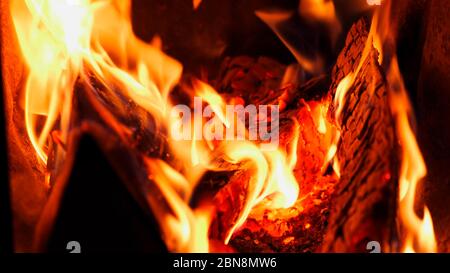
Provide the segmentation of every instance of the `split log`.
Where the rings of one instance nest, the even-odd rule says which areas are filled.
[[[391,245],[394,233],[398,182],[398,161],[396,151],[396,140],[393,120],[389,107],[387,95],[386,82],[383,72],[378,63],[378,52],[371,46],[368,56],[362,60],[363,64],[352,86],[347,93],[341,116],[338,122],[341,129],[341,136],[337,151],[337,157],[342,175],[333,195],[328,230],[325,237],[322,252],[353,252],[366,251],[366,244],[370,241],[378,241],[381,245],[383,250],[387,251]],[[341,80],[352,71],[355,72],[361,60],[363,51],[368,38],[368,23],[362,18],[351,29],[347,37],[345,47],[339,56],[336,64],[332,72],[332,84],[330,90],[330,96],[334,98],[337,87]],[[330,116],[334,118],[337,106],[332,104],[329,110]]]
[[[72,130],[68,145],[68,156],[54,186],[38,223],[34,238],[34,251],[45,252],[67,253],[66,244],[74,238],[81,243],[83,252],[118,252],[129,251],[162,252],[168,251],[163,242],[151,207],[147,201],[152,198],[157,199],[159,203],[163,205],[164,200],[158,190],[148,179],[140,156],[106,127],[94,122],[83,122],[80,126]],[[159,210],[165,211],[162,205]]]

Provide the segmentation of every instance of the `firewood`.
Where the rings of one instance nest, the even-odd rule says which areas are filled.
[[[387,95],[386,82],[383,72],[378,63],[378,51],[371,46],[369,55],[363,60],[362,68],[357,75],[354,83],[348,91],[341,116],[338,121],[341,132],[341,136],[337,151],[337,156],[340,168],[341,177],[337,185],[331,201],[332,206],[330,214],[329,225],[324,241],[322,252],[345,252],[366,251],[366,244],[370,241],[378,241],[382,246],[383,250],[387,250],[391,244],[394,234],[398,179],[398,160],[396,154],[396,142],[393,119],[389,107]],[[360,62],[363,50],[368,38],[368,23],[362,18],[353,26],[348,34],[345,47],[340,54],[332,72],[332,84],[330,90],[330,96],[334,98],[339,82],[352,71],[355,72]],[[337,106],[332,104],[329,110],[330,117],[334,118]]]

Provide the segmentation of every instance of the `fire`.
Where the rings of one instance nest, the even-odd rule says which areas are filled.
[[[295,167],[297,162],[297,152],[298,142],[300,134],[300,126],[299,122],[295,119],[293,119],[294,125],[295,123],[294,130],[294,134],[293,139],[289,148],[288,153],[287,160],[288,158],[288,164],[291,170],[292,168],[292,171]]]
[[[308,20],[316,22],[321,22],[325,24],[330,34],[333,43],[335,43],[338,37],[342,30],[342,27],[340,22],[337,18],[333,0],[300,0],[299,9],[300,15]]]
[[[82,81],[91,93],[95,90],[89,79],[91,74],[106,87],[104,91],[112,97],[124,96],[152,115],[161,129],[173,128],[178,119],[168,114],[172,104],[169,94],[180,81],[183,67],[178,61],[161,52],[161,41],[157,36],[150,45],[141,41],[132,32],[130,16],[130,1],[48,0],[14,0],[11,5],[11,11],[24,59],[28,67],[28,75],[25,90],[25,114],[27,133],[38,157],[46,165],[50,133],[55,129],[61,130],[60,143],[65,146],[71,130],[72,100],[77,94],[76,82]],[[198,138],[195,129],[189,140],[168,139],[172,155],[183,164],[176,167],[161,160],[144,156],[149,176],[148,183],[154,184],[164,198],[164,203],[150,190],[146,193],[148,202],[154,213],[168,249],[175,252],[209,252],[208,230],[211,223],[213,211],[209,206],[190,207],[190,201],[194,189],[206,171],[218,171],[223,169],[214,163],[214,159],[219,158],[235,166],[254,171],[249,183],[245,205],[236,224],[227,232],[226,244],[233,233],[246,219],[252,208],[267,197],[271,199],[269,207],[288,207],[294,204],[299,194],[299,186],[292,172],[296,162],[295,142],[290,151],[277,150],[269,151],[262,150],[255,142],[245,140],[223,141],[214,142]],[[200,105],[209,105],[224,127],[230,127],[231,119],[224,113],[226,101],[208,84],[195,79],[191,90],[184,91],[201,98]],[[131,129],[109,113],[100,112],[109,117],[117,133],[125,138]],[[63,149],[59,149],[57,159],[63,164],[65,156]],[[122,108],[121,102],[113,101],[112,107]],[[198,7],[201,1],[194,1],[194,8]]]
[[[402,148],[402,161],[400,173],[399,187],[399,220],[404,232],[402,252],[436,252],[437,248],[431,215],[426,205],[423,209],[424,216],[421,220],[415,212],[414,208],[417,185],[426,175],[427,170],[417,142],[411,127],[409,119],[412,111],[398,66],[396,58],[391,61],[391,66],[387,72],[387,75],[391,90],[391,108],[396,118],[397,128],[397,132]]]
[[[340,82],[337,87],[335,96],[334,100],[334,104],[338,107],[337,108],[335,115],[336,120],[337,124],[339,124],[338,120],[339,122],[340,115],[344,107],[345,99],[346,94],[353,84],[354,81],[357,73],[358,72],[354,73],[351,72],[343,78]]]
[[[92,18],[87,6],[82,4],[78,5],[73,4],[69,5],[60,1],[13,1],[11,7],[17,33],[21,33],[18,37],[23,56],[29,68],[29,73],[26,83],[24,94],[25,119],[27,132],[39,158],[45,163],[48,159],[45,150],[46,141],[54,124],[58,122],[62,130],[61,140],[65,141],[67,137],[68,122],[70,118],[71,94],[77,75],[81,69],[84,51],[89,47],[90,28],[92,24]],[[38,123],[41,119],[45,123],[37,132]]]
[[[322,61],[318,58],[312,58],[308,57],[303,54],[291,43],[288,40],[282,32],[280,28],[283,22],[284,22],[291,18],[293,14],[292,12],[274,12],[260,11],[256,11],[256,15],[272,29],[272,30],[279,38],[287,48],[288,48],[302,68],[309,72],[314,73],[318,73],[322,68]]]
[[[181,120],[169,114],[173,105],[170,96],[174,88],[180,84],[183,71],[182,64],[161,51],[161,40],[157,37],[150,44],[140,40],[133,34],[130,16],[130,0],[11,0],[11,12],[23,57],[27,65],[28,73],[24,90],[24,111],[27,134],[38,158],[46,165],[49,154],[49,142],[52,132],[57,129],[59,133],[56,160],[62,165],[65,157],[65,147],[71,130],[72,102],[77,93],[77,82],[82,81],[93,92],[94,88],[89,78],[91,74],[106,87],[105,92],[112,98],[123,95],[127,100],[110,102],[112,106],[121,109],[125,103],[133,102],[153,116],[161,133],[174,127]],[[148,183],[155,186],[163,196],[163,201],[150,190],[146,194],[147,200],[154,213],[168,249],[175,252],[209,252],[208,234],[214,212],[209,205],[191,207],[190,202],[195,188],[205,173],[211,171],[222,171],[225,167],[216,161],[221,161],[233,166],[229,171],[237,169],[251,171],[244,203],[237,220],[227,232],[224,243],[228,243],[234,233],[246,220],[254,207],[263,202],[267,209],[288,208],[295,204],[300,194],[300,188],[293,172],[297,162],[297,148],[301,125],[294,119],[294,137],[287,149],[264,150],[254,141],[242,139],[213,140],[199,138],[198,130],[194,130],[189,139],[168,139],[171,154],[180,164],[176,166],[142,154],[148,174]],[[397,133],[402,149],[402,160],[399,185],[400,198],[398,214],[402,235],[402,251],[436,252],[436,244],[431,214],[425,206],[423,219],[419,218],[413,210],[417,185],[426,175],[426,167],[410,124],[411,109],[396,58],[394,56],[388,64],[387,75],[390,92],[390,103],[396,123]],[[374,45],[380,53],[379,64],[387,63],[383,50],[385,42],[392,42],[393,36],[389,31],[388,17],[377,9],[374,15],[368,40],[362,54],[360,63],[356,70],[345,76],[339,84],[334,99],[336,125],[345,106],[347,94],[354,83],[363,63]],[[199,107],[208,106],[221,123],[219,127],[230,128],[237,124],[235,117],[226,115],[227,101],[206,82],[194,79],[191,90],[184,87],[183,92],[199,97]],[[329,104],[325,102],[311,110],[318,132],[330,140],[323,169],[331,163],[337,176],[341,175],[336,154],[340,138],[340,128],[332,127],[325,118]],[[302,0],[299,8],[300,14],[310,20],[324,22],[335,40],[341,29],[332,1],[318,0]],[[278,13],[256,12],[257,16],[267,23],[291,51],[304,70],[313,73],[319,72],[323,66],[319,59],[308,59],[295,49],[285,38],[278,27],[282,22],[289,19],[292,13]],[[132,129],[108,112],[114,125],[112,129],[125,138]],[[195,115],[184,121],[196,123],[209,120]],[[194,0],[193,5],[196,10],[201,2]]]

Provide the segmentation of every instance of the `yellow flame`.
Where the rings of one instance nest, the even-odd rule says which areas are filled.
[[[69,124],[72,93],[77,75],[81,68],[82,58],[89,46],[90,38],[90,29],[92,25],[92,18],[90,8],[86,5],[87,1],[72,1],[68,3],[61,1],[12,1],[11,6],[11,14],[13,14],[13,21],[18,34],[19,44],[26,63],[29,69],[29,73],[25,87],[25,120],[27,132],[39,158],[46,164],[47,158],[45,149],[50,132],[60,116],[59,125],[62,129],[61,141],[66,141],[66,134]],[[44,125],[38,129],[38,120],[44,120]]]
[[[437,249],[433,225],[430,213],[426,205],[424,208],[424,218],[420,219],[415,212],[414,208],[417,185],[426,175],[426,166],[410,124],[409,117],[412,113],[412,111],[398,66],[396,56],[391,60],[391,66],[387,72],[387,76],[390,87],[390,103],[392,111],[396,119],[397,136],[399,138],[402,150],[402,159],[399,182],[399,219],[403,229],[404,243],[403,241],[402,251],[407,252],[436,252]]]
[[[290,141],[288,149],[288,155],[287,157],[288,165],[292,171],[294,169],[297,163],[297,153],[298,143],[300,135],[300,125],[297,119],[293,119],[294,123],[294,128],[293,139]]]
[[[317,127],[318,132],[322,134],[326,134],[327,132],[326,118],[325,118],[327,110],[327,104],[321,104],[320,107],[320,112],[319,119]]]
[[[230,127],[230,123],[227,119],[225,113],[225,103],[220,95],[208,84],[201,81],[195,81],[194,87],[196,92],[196,95],[200,97],[211,106],[213,112],[217,115],[220,120],[226,127]]]
[[[381,0],[366,0],[368,5],[373,6],[377,6],[381,5]]]
[[[338,118],[339,120],[340,116],[340,115],[344,107],[345,101],[345,97],[347,93],[353,84],[355,77],[355,73],[351,72],[343,78],[339,83],[337,87],[335,96],[334,101],[334,105],[338,106],[337,107],[335,115],[336,116],[337,124],[339,124]]]
[[[151,178],[157,185],[165,198],[171,211],[171,213],[158,209],[154,211],[164,239],[169,250],[176,252],[208,252],[209,248],[208,234],[210,222],[212,218],[211,211],[202,209],[192,210],[187,203],[191,193],[185,191],[191,189],[190,184],[182,175],[164,162],[159,160],[147,160],[146,162],[151,174]],[[148,198],[150,204],[154,206],[159,207],[152,198],[152,192]],[[156,202],[161,202],[157,199]]]
[[[333,1],[327,0],[301,0],[299,7],[299,12],[302,17],[308,20],[312,21],[325,23],[331,36],[333,43],[335,43],[342,29],[341,23],[337,18],[335,9]]]

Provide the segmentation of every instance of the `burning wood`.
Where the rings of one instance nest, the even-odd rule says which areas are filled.
[[[365,19],[358,20],[349,31],[344,47],[329,75],[317,75],[325,67],[325,62],[304,57],[278,29],[279,24],[288,14],[255,13],[277,34],[300,64],[284,65],[271,58],[242,56],[225,58],[214,79],[199,79],[184,72],[181,63],[162,52],[161,42],[157,37],[152,44],[143,43],[132,31],[130,1],[111,1],[98,5],[86,0],[77,2],[29,0],[25,2],[12,1],[11,9],[18,39],[28,71],[24,92],[24,111],[19,117],[24,121],[18,129],[28,135],[39,174],[45,172],[47,185],[51,193],[37,230],[36,241],[40,251],[48,247],[53,227],[58,225],[57,214],[71,184],[80,182],[76,172],[88,173],[93,170],[85,161],[88,156],[84,135],[95,139],[94,152],[111,181],[121,182],[148,217],[155,220],[160,237],[169,251],[178,252],[234,251],[247,252],[364,252],[369,241],[380,241],[384,251],[397,251],[396,219],[405,235],[399,240],[405,250],[434,250],[432,218],[425,207],[423,220],[414,213],[415,188],[426,169],[408,119],[408,102],[395,54],[385,50],[394,34],[379,29],[389,24],[377,9],[370,25]],[[310,22],[325,24],[334,43],[342,29],[333,2],[305,1],[298,12]],[[76,16],[63,16],[69,8]],[[198,8],[202,1],[193,1],[194,9]],[[316,75],[307,81],[306,71]],[[229,108],[243,110],[229,113]]]

